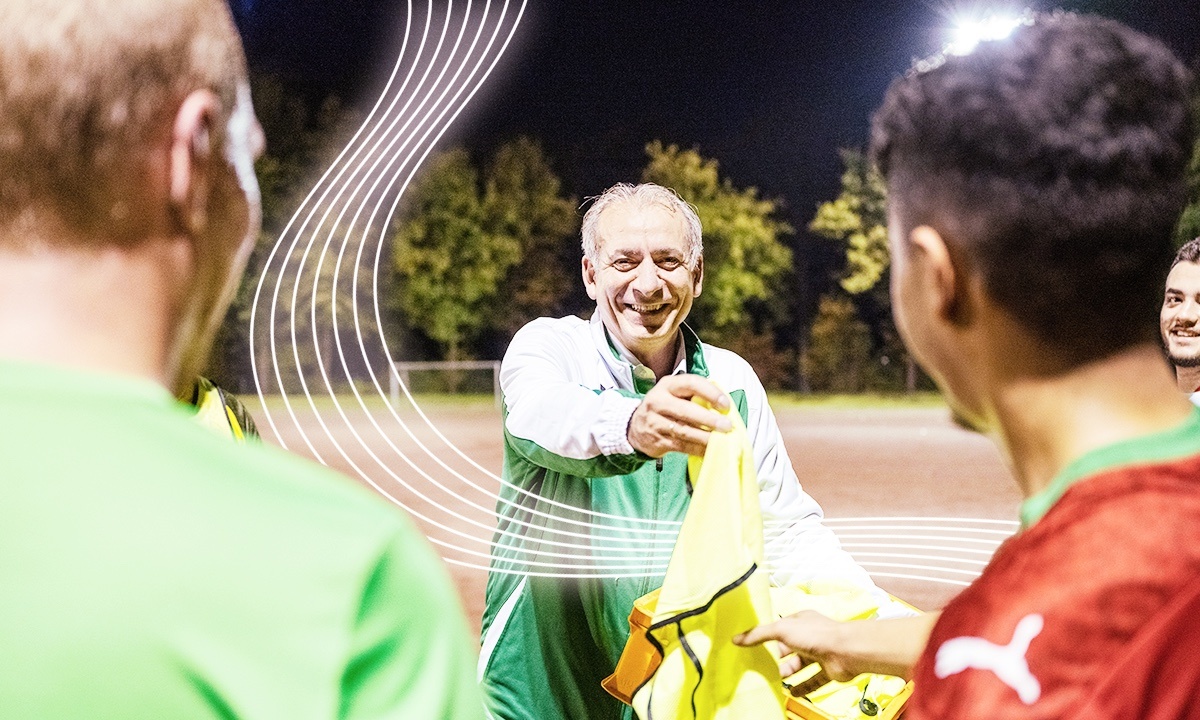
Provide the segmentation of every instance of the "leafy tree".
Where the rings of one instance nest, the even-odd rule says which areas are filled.
[[[512,235],[488,230],[484,202],[480,195],[478,175],[465,150],[457,149],[432,156],[423,175],[409,187],[394,244],[393,262],[397,281],[397,304],[408,325],[438,343],[449,361],[470,357],[469,344],[483,328],[492,306],[497,304],[502,281],[521,256],[521,242]]]
[[[850,319],[857,323],[861,313],[867,317],[877,361],[888,371],[875,374],[875,381],[888,387],[899,387],[901,383],[911,393],[920,381],[917,366],[900,341],[892,318],[888,284],[890,260],[887,243],[886,188],[883,179],[861,150],[845,149],[840,152],[844,168],[841,180],[842,188],[838,198],[821,204],[809,227],[814,233],[845,244],[846,266],[839,285],[856,300],[850,307],[859,311]],[[826,316],[829,321],[843,316],[836,314]],[[902,374],[892,368],[902,368]]]
[[[809,229],[824,237],[846,243],[846,273],[839,284],[852,295],[867,292],[878,286],[889,265],[886,225],[886,188],[883,180],[861,151],[848,149],[840,152],[845,170],[841,178],[842,189],[838,198],[820,205]]]
[[[496,236],[514,238],[518,244],[520,261],[509,268],[500,285],[504,290],[505,302],[492,304],[487,324],[507,339],[526,323],[538,317],[562,314],[564,299],[572,288],[572,278],[577,276],[578,253],[575,238],[578,227],[575,199],[561,196],[561,181],[553,172],[539,144],[526,137],[520,137],[499,147],[486,172],[482,202],[484,222],[487,232]]]
[[[821,298],[818,313],[810,329],[808,342],[801,359],[802,368],[812,390],[847,393],[864,391],[873,380],[872,341],[870,328],[858,316],[853,302],[848,298],[825,295]]]
[[[764,308],[768,316],[782,314],[783,306],[781,282],[793,266],[791,251],[779,238],[793,230],[776,216],[778,201],[760,198],[755,188],[737,189],[729,179],[720,177],[716,160],[703,158],[696,150],[684,150],[655,141],[646,146],[649,161],[642,174],[643,181],[652,182],[674,189],[682,198],[695,206],[704,230],[705,275],[703,292],[696,302],[694,314],[696,324],[702,328],[706,338],[737,350],[738,341],[753,342],[755,335],[746,331],[754,327],[752,307]]]

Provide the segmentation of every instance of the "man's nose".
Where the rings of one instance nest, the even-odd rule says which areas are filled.
[[[1193,298],[1188,298],[1182,302],[1176,314],[1176,321],[1188,324],[1195,324],[1200,321],[1200,304]]]
[[[647,258],[635,270],[636,275],[631,285],[632,289],[641,296],[650,296],[661,292],[664,286],[662,279],[659,274],[659,268],[651,259]]]

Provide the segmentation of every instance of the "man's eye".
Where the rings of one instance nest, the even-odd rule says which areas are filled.
[[[673,270],[681,266],[682,262],[676,258],[667,258],[659,261],[658,266],[666,270]]]
[[[626,271],[631,270],[637,265],[632,260],[626,259],[618,259],[612,263],[612,266],[619,271]]]

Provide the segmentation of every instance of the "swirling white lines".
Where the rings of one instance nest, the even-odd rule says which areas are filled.
[[[401,50],[383,91],[362,124],[304,199],[269,254],[256,287],[250,322],[251,363],[267,429],[286,447],[288,437],[298,437],[307,452],[320,461],[344,467],[420,520],[448,563],[487,570],[495,540],[495,498],[501,479],[447,439],[400,382],[405,402],[395,407],[388,400],[386,373],[394,373],[380,293],[380,275],[399,202],[424,161],[482,87],[513,40],[526,8],[525,2],[464,0],[415,9],[409,0]],[[499,536],[522,536],[533,527],[543,536],[538,548],[512,558],[496,571],[534,575],[610,577],[658,575],[665,569],[679,524],[586,512],[542,500],[544,506],[499,532]],[[870,572],[881,577],[915,577],[935,582],[966,584],[1011,526],[989,531],[970,519],[880,518],[830,521],[848,549]],[[562,508],[573,510],[572,517],[557,517],[550,528],[545,521]],[[343,404],[348,390],[355,402]],[[364,387],[354,378],[369,378]],[[781,530],[769,524],[767,534]]]

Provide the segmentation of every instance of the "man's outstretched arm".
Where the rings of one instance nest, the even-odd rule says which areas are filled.
[[[672,451],[702,454],[710,428],[727,431],[730,421],[719,413],[690,402],[697,395],[716,407],[728,408],[728,400],[716,386],[700,377],[687,375],[665,377],[644,396],[614,389],[603,390],[587,387],[578,381],[579,372],[569,370],[581,362],[577,349],[550,323],[534,321],[515,335],[505,356],[500,378],[505,404],[505,430],[510,447],[535,465],[581,477],[603,477],[630,473],[643,463]]]
[[[785,677],[794,673],[810,662],[818,662],[831,678],[844,681],[866,672],[908,677],[925,646],[941,612],[902,618],[840,622],[832,620],[814,611],[806,611],[762,625],[734,637],[734,643],[743,646],[757,645],[769,640],[779,642],[783,647],[784,656],[780,662],[780,670]]]

